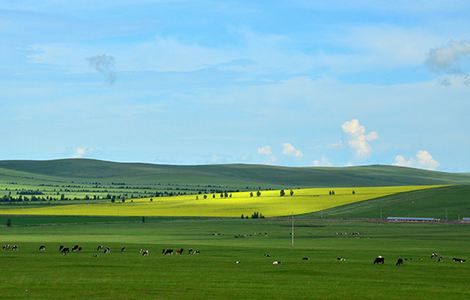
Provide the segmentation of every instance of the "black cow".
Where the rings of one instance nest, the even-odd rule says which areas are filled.
[[[81,249],[83,248],[78,245],[74,245],[72,248],[72,252],[77,252],[83,250]]]
[[[66,255],[69,253],[70,253],[70,249],[67,247],[63,247],[60,252],[61,252],[61,254],[65,256]]]
[[[397,263],[396,261],[396,266],[399,266],[403,264],[404,262],[405,261],[401,258],[398,258]]]
[[[384,264],[384,258],[385,257],[379,256],[377,257],[376,257],[373,263],[374,264]]]
[[[309,257],[303,257],[302,260],[308,261],[309,259]]]
[[[39,251],[45,251],[46,250],[46,246],[45,245],[41,245],[39,248]]]
[[[60,245],[59,248],[59,252],[61,252],[63,250],[64,246],[62,245]]]
[[[17,251],[18,250],[18,246],[16,245],[12,245],[11,250],[13,251]]]
[[[457,258],[454,257],[452,260],[453,260],[453,262],[463,263],[467,261],[465,259]]]
[[[105,247],[103,253],[108,254],[111,252],[111,248],[107,247]]]
[[[122,247],[120,251],[122,253],[126,252],[126,247]]]

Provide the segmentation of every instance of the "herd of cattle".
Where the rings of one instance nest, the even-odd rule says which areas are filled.
[[[80,252],[84,249],[79,245],[77,244],[72,247],[66,247],[63,245],[59,245],[58,252],[63,255],[66,255],[72,252]],[[174,250],[170,248],[162,249],[162,255],[170,255],[174,254],[179,255],[183,255],[185,250],[182,248],[178,248]],[[112,248],[100,245],[96,249],[95,257],[100,253],[107,254],[111,253],[111,249]],[[19,249],[18,245],[5,244],[2,248],[3,251],[18,251]],[[189,255],[193,255],[200,254],[200,249],[193,249],[191,248],[187,251]],[[147,249],[140,249],[139,251],[140,255],[144,256],[148,256],[151,252]],[[45,245],[39,245],[39,252],[43,252],[47,250]],[[120,247],[120,253],[125,253],[127,249],[126,247]]]
[[[431,259],[440,262],[444,261],[444,258],[436,252],[432,252],[431,257]],[[376,257],[373,263],[374,264],[383,264],[385,263],[385,259],[383,256],[380,256]],[[404,258],[398,258],[395,264],[397,266],[404,264],[404,261],[411,261],[412,259],[413,258],[408,258],[402,259]],[[453,262],[462,263],[463,263],[467,260],[460,258],[455,257],[451,259]]]
[[[84,249],[79,245],[77,244],[70,248],[60,245],[58,250],[60,254],[65,255],[69,254],[71,252],[80,252]],[[169,248],[164,248],[161,253],[164,255],[183,255],[185,250],[182,248],[173,249]],[[95,257],[97,257],[99,253],[107,254],[111,253],[111,248],[106,246],[99,245],[96,249]],[[18,251],[19,249],[18,245],[5,244],[2,248],[3,251]],[[430,257],[433,260],[440,262],[444,261],[444,258],[440,254],[436,252],[432,252]],[[385,264],[385,258],[382,256],[378,256],[374,259],[373,264]],[[395,264],[397,266],[403,265],[405,261],[411,261],[413,258],[398,258]],[[187,251],[189,255],[193,255],[200,254],[200,250],[191,248]],[[143,256],[149,256],[151,252],[147,249],[140,249],[139,253]],[[463,263],[467,261],[461,258],[453,257],[451,261],[458,263]],[[39,245],[39,252],[43,252],[47,250],[45,245]],[[337,257],[337,262],[345,262],[347,258],[341,257]],[[280,260],[273,261],[273,265],[277,265],[282,264]],[[121,254],[126,252],[126,247],[121,247],[120,252]],[[302,257],[302,260],[307,261],[309,260],[309,257]],[[265,254],[264,257],[271,257],[271,254]],[[240,264],[239,259],[234,263]]]

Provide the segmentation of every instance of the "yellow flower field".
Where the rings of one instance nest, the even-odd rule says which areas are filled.
[[[73,204],[26,208],[0,208],[0,214],[7,215],[60,215],[83,216],[179,216],[224,217],[238,217],[242,214],[251,216],[252,212],[261,212],[265,217],[283,216],[294,214],[301,214],[319,211],[343,205],[372,199],[398,193],[440,187],[438,186],[389,186],[387,187],[368,187],[346,188],[316,188],[294,189],[294,196],[289,196],[289,190],[285,190],[287,195],[281,198],[279,190],[261,191],[261,196],[257,197],[254,191],[254,197],[250,197],[250,192],[244,192],[232,193],[232,198],[221,198],[218,193],[214,199],[212,194],[207,194],[207,199],[203,199],[203,195],[198,195],[198,201],[195,195],[191,195],[168,197],[156,197],[151,202],[149,198],[129,199],[124,203]],[[329,195],[329,190],[335,190],[335,195]]]

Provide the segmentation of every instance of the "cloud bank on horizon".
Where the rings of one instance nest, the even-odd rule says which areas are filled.
[[[439,1],[341,1],[226,1],[222,2],[181,0],[176,2],[139,0],[101,1],[90,9],[86,1],[27,1],[3,3],[0,12],[0,108],[4,114],[0,121],[0,132],[8,142],[0,150],[3,159],[46,159],[62,157],[87,157],[111,160],[188,164],[241,162],[304,166],[339,166],[365,164],[385,164],[452,171],[470,171],[470,124],[467,120],[470,109],[470,32],[470,4],[459,0]]]

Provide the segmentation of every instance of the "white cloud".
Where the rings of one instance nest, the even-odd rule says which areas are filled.
[[[333,165],[331,163],[326,157],[322,156],[319,160],[315,160],[312,162],[313,166],[329,166]]]
[[[77,147],[74,152],[73,157],[74,158],[82,158],[88,155],[92,152],[90,148],[84,147]]]
[[[265,155],[267,156],[272,155],[272,151],[270,146],[262,146],[258,148],[258,154]]]
[[[294,147],[291,143],[284,143],[282,146],[283,149],[282,152],[285,155],[289,155],[293,156],[297,158],[301,158],[303,157],[303,153],[299,150]]]
[[[421,150],[417,152],[416,156],[408,159],[401,155],[397,155],[395,158],[395,162],[394,165],[401,166],[419,168],[434,170],[439,166],[439,162],[435,160],[429,152],[425,150]]]
[[[273,155],[271,147],[268,145],[264,146],[262,146],[257,149],[258,154],[265,156],[267,158],[266,163],[269,164],[274,164],[277,160],[276,156]]]
[[[427,61],[428,66],[434,71],[439,73],[443,73],[447,75],[447,77],[441,78],[437,81],[442,85],[446,86],[457,83],[459,81],[463,82],[466,85],[470,85],[470,74],[462,68],[465,63],[462,61],[466,58],[470,58],[470,40],[463,40],[459,41],[451,41],[447,43],[447,45],[437,48],[431,49],[428,56]]]
[[[115,57],[104,54],[101,54],[103,55],[96,55],[92,57],[87,58],[88,61],[91,67],[97,71],[105,76],[106,80],[109,84],[113,84],[114,83],[116,79],[115,64]]]
[[[358,157],[366,157],[373,151],[369,143],[370,142],[378,139],[379,137],[378,133],[374,131],[366,133],[366,128],[360,124],[359,120],[355,119],[351,119],[353,120],[343,123],[342,128],[343,132],[347,134],[349,139],[348,143],[349,143],[350,147],[354,149],[355,152]]]
[[[439,70],[443,70],[451,68],[455,66],[459,59],[466,56],[470,56],[470,41],[466,40],[460,41],[450,41],[447,45],[437,48],[431,49],[428,56],[427,63],[433,68]]]

